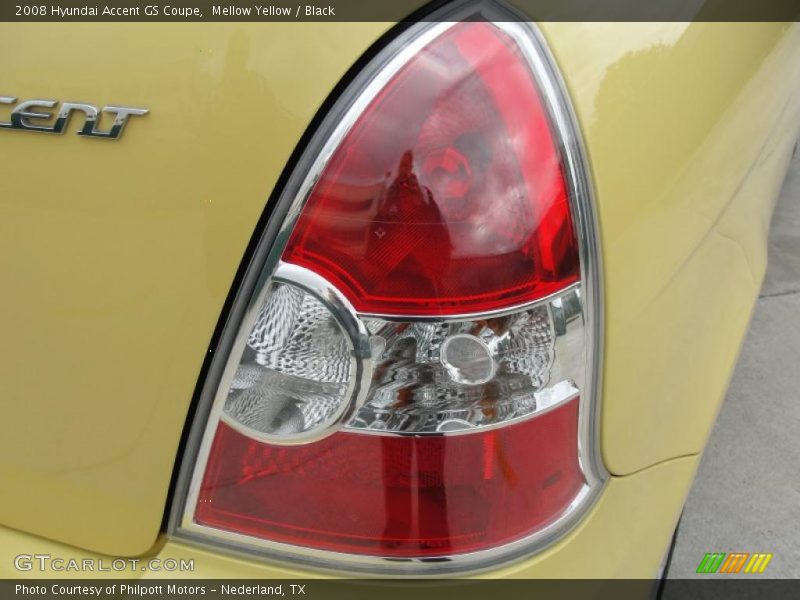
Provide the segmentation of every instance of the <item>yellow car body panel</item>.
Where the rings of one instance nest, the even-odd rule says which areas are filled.
[[[727,387],[766,266],[767,236],[772,209],[799,131],[800,27],[797,23],[557,23],[545,28],[573,99],[592,163],[602,241],[606,322],[604,385],[602,397],[602,445],[604,462],[611,473],[630,473],[677,455],[701,452]]]
[[[301,135],[343,74],[390,25],[378,23],[110,24],[5,24],[0,27],[0,52],[15,59],[0,63],[0,93],[26,99],[43,98],[148,107],[150,114],[132,119],[122,139],[112,142],[74,136],[75,122],[64,137],[0,130],[0,278],[5,288],[0,315],[0,380],[4,385],[0,447],[0,570],[9,568],[5,558],[25,547],[68,553],[55,542],[114,556],[185,554],[196,557],[204,576],[298,576],[295,571],[188,547],[159,537],[181,435],[208,346],[243,255],[267,200]],[[696,458],[676,459],[701,452],[722,399],[765,269],[767,228],[774,199],[798,129],[799,24],[674,23],[550,24],[542,27],[572,97],[591,164],[600,223],[605,297],[605,342],[600,434],[603,460],[613,475],[595,506],[575,531],[541,554],[492,573],[501,576],[652,576],[655,572],[691,483]],[[631,547],[608,547],[624,525]]]

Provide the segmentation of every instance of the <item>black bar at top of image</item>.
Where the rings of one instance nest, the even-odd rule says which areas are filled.
[[[139,0],[4,0],[0,4],[0,21],[7,22],[113,22],[155,22],[164,21],[209,22],[299,22],[306,21],[329,22],[396,22],[412,20],[439,20],[430,9],[448,3],[442,0],[428,2],[422,0]],[[538,21],[587,21],[591,22],[632,21],[797,21],[800,16],[800,0],[506,0],[520,12],[520,19]]]

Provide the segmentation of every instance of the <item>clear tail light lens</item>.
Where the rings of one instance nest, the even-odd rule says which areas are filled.
[[[224,415],[250,432],[286,438],[294,438],[310,431],[324,429],[337,420],[349,404],[352,346],[346,333],[331,311],[313,295],[293,285],[275,282],[249,334],[245,352],[231,382],[223,409]]]
[[[597,334],[596,252],[586,176],[569,110],[536,32],[527,24],[474,21],[420,24],[384,50],[352,85],[316,136],[281,199],[290,206],[279,236],[262,240],[262,262],[250,266],[253,296],[238,299],[243,311],[227,323],[228,354],[218,358],[206,384],[206,419],[195,427],[199,444],[184,468],[185,503],[173,531],[177,534],[345,569],[440,571],[471,569],[530,552],[565,531],[585,510],[602,483],[602,469],[595,457],[593,425]]]

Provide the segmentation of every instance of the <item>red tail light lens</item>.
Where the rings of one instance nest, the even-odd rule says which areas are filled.
[[[314,164],[283,192],[289,216],[262,263],[249,277],[257,290],[239,303],[245,308],[216,379],[207,383],[209,414],[188,483],[186,502],[176,533],[331,566],[386,572],[467,570],[533,550],[573,524],[596,495],[602,479],[592,451],[596,333],[591,318],[598,303],[588,189],[569,114],[538,36],[527,24],[472,21],[418,25],[381,53],[341,101],[343,116],[334,111],[307,152]]]
[[[403,558],[429,557],[479,551],[510,543],[546,524],[578,495],[585,482],[577,461],[577,400],[537,418],[482,433],[452,436],[399,437],[340,432],[318,442],[302,446],[283,447],[257,442],[223,424],[217,431],[195,516],[197,523],[295,545],[308,546],[336,552]]]
[[[541,298],[579,280],[578,255],[561,163],[542,102],[528,64],[512,40],[491,24],[476,22],[456,25],[423,48],[400,69],[360,116],[333,155],[310,196],[284,254],[284,260],[314,270],[339,288],[359,312],[400,315],[433,315],[484,312]]]

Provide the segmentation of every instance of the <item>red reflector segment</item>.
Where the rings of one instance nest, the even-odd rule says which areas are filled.
[[[283,260],[311,269],[338,287],[360,313],[403,315],[432,315],[485,312],[542,298],[579,280],[579,260],[561,161],[530,67],[511,38],[485,21],[457,23],[417,53],[389,81],[366,108],[334,152],[309,197],[283,255]]]
[[[195,514],[197,523],[269,540],[332,551],[392,557],[433,557],[488,549],[525,537],[557,518],[577,495],[585,482],[579,467],[576,443],[579,399],[575,399],[538,417],[498,429],[456,436],[385,436],[340,432],[319,442],[302,446],[276,446],[254,441],[220,422],[212,447]]]

